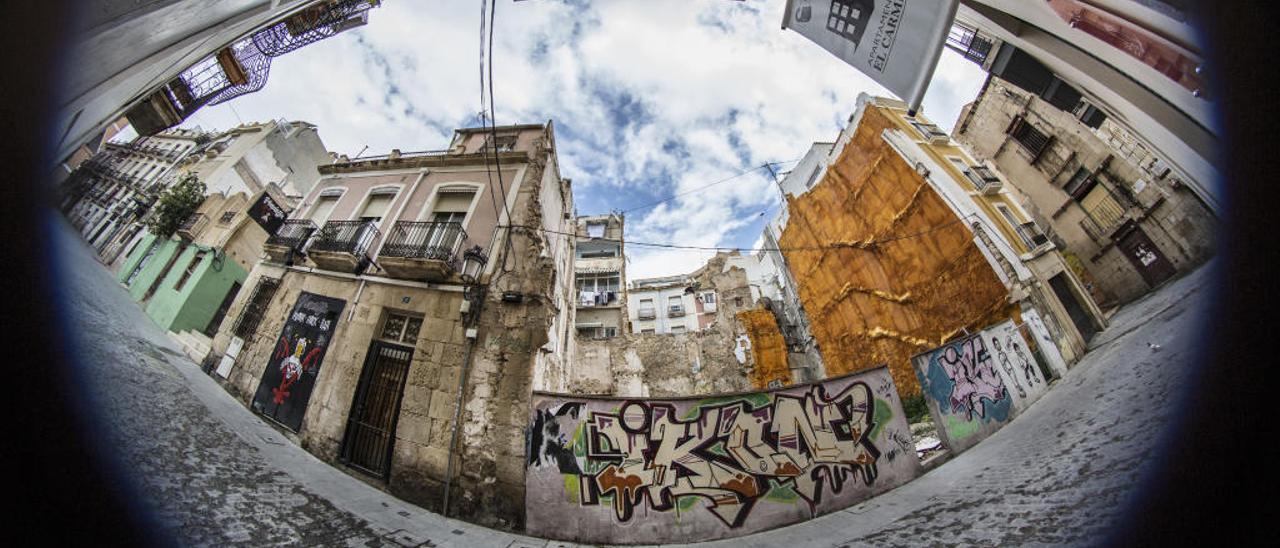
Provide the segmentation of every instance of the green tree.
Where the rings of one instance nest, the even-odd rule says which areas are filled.
[[[204,199],[206,186],[193,174],[188,174],[161,194],[156,204],[153,214],[146,224],[149,231],[158,236],[166,239],[172,236],[181,226],[198,208]]]

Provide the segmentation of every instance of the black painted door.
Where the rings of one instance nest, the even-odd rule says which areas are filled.
[[[389,476],[390,459],[403,391],[413,352],[412,348],[373,340],[370,346],[353,403],[341,453],[341,460],[351,466],[381,478]]]

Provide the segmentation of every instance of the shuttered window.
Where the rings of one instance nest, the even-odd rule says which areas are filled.
[[[438,192],[433,208],[433,212],[458,212],[465,213],[469,210],[476,193],[473,189],[443,189]]]
[[[311,219],[316,225],[321,226],[327,221],[338,201],[338,196],[321,196],[318,200],[311,214]]]
[[[391,204],[396,196],[396,190],[389,190],[391,191],[376,192],[370,195],[366,203],[359,216],[360,220],[367,220],[380,221],[386,214],[390,208]]]

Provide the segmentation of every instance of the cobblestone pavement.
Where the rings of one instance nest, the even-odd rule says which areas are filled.
[[[102,269],[74,235],[67,232],[61,242],[69,263],[66,297],[76,305],[75,326],[88,371],[102,416],[109,422],[111,438],[153,510],[180,544],[198,545],[493,546],[561,546],[554,542],[507,534],[440,517],[388,495],[329,466],[281,438],[197,369]],[[1198,342],[1193,337],[1211,273],[1204,268],[1121,310],[1092,344],[1092,351],[1031,408],[993,436],[913,482],[857,506],[790,527],[704,546],[821,546],[1098,544],[1153,455],[1150,450],[1177,398]]]

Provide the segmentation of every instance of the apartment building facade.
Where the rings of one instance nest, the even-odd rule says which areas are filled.
[[[1215,120],[1214,86],[1203,70],[1204,44],[1182,2],[1113,0],[1050,0],[1032,3],[1019,0],[962,0],[947,45],[1002,78],[1096,128],[1106,119],[1118,124],[1154,154],[1216,214],[1224,198],[1218,154],[1221,129]]]
[[[486,128],[459,129],[446,150],[389,154],[321,166],[321,178],[265,246],[266,258],[254,266],[213,342],[217,378],[234,395],[296,443],[340,469],[426,508],[493,526],[519,528],[523,519],[524,428],[534,379],[559,376],[568,365],[563,356],[573,351],[574,227],[570,181],[560,178],[552,124],[496,127],[497,141]]]
[[[575,229],[575,252],[574,275],[577,290],[576,305],[576,328],[579,336],[585,338],[611,338],[627,332],[628,315],[627,308],[626,260],[623,252],[625,243],[625,217],[615,212],[610,214],[577,217]]]
[[[977,99],[963,110],[955,134],[957,139],[1008,176],[1015,192],[1068,256],[1078,276],[1085,281],[1095,302],[1110,307],[1129,302],[1209,259],[1213,252],[1217,218],[1197,193],[1123,127],[1108,118],[1095,128],[1001,78],[991,77]]]

